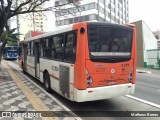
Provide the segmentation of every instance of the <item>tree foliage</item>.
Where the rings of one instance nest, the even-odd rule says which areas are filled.
[[[33,12],[48,11],[50,8],[39,9],[37,8],[46,2],[51,0],[0,0],[0,40],[2,44],[0,47],[0,61],[1,61],[3,50],[8,40],[9,41],[15,40],[15,37],[16,35],[12,33],[17,29],[13,29],[11,31],[8,25],[8,20],[11,18],[20,14],[23,14]]]
[[[12,33],[16,30],[14,29],[10,30],[9,26],[8,25],[8,20],[13,17],[18,15],[23,14],[35,12],[53,11],[55,12],[57,9],[57,7],[53,6],[53,5],[41,8],[42,5],[52,0],[0,0],[0,40],[2,43],[1,47],[0,48],[0,62],[2,57],[2,52],[7,42],[7,41],[12,42],[13,40],[17,40],[16,38],[16,34]],[[77,5],[77,4],[79,0],[68,0],[68,4],[72,4]],[[61,1],[63,0],[58,0]]]

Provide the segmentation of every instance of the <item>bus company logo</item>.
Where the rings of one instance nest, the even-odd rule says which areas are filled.
[[[111,72],[112,74],[115,73],[115,69],[111,69]]]
[[[51,68],[53,71],[59,71],[59,70],[57,66],[52,65]]]

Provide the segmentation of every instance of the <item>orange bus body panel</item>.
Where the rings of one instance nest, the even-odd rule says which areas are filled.
[[[133,39],[132,52],[132,57],[134,61],[133,60],[134,64],[133,62],[134,66],[132,67],[134,67],[133,71],[133,75],[132,82],[134,85],[136,82],[136,63],[137,65],[136,60],[136,29],[134,26],[133,31]]]
[[[87,23],[85,22],[81,22],[83,23],[75,24],[73,26],[73,30],[77,30],[78,29],[77,43],[76,54],[76,61],[74,67],[74,87],[76,87],[78,89],[86,89],[86,76],[85,61],[85,55],[86,47],[87,31]],[[80,34],[80,28],[83,27],[85,28],[85,32],[84,34]]]
[[[93,80],[93,83],[88,87],[98,87],[114,85],[123,84],[129,83],[128,76],[133,65],[133,61],[131,58],[131,60],[127,62],[115,63],[107,63],[93,62],[89,61],[91,60],[86,60],[86,67]],[[114,68],[115,72],[113,73],[111,73]]]
[[[133,28],[133,38],[131,58],[129,61],[123,62],[114,63],[96,62],[92,62],[90,59],[89,47],[88,42],[89,44],[87,30],[87,25],[89,25],[89,23],[85,22],[87,23],[83,23],[75,24],[73,27],[74,30],[78,29],[77,46],[76,57],[74,77],[74,87],[76,87],[78,89],[85,89],[87,88],[86,83],[86,69],[87,69],[92,78],[93,82],[89,87],[98,87],[115,85],[122,84],[126,84],[131,82],[128,80],[129,74],[133,68],[132,77],[132,83],[135,84],[136,78],[136,53],[135,49],[136,45],[136,37],[135,39],[136,34],[135,27],[131,27]],[[80,34],[80,28],[83,27],[85,28],[85,32],[84,34]],[[111,70],[115,69],[115,73],[111,73]]]

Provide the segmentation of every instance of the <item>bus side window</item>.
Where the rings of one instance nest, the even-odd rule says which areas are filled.
[[[59,36],[55,36],[53,37],[55,48],[55,57],[54,55],[55,59],[61,60],[62,62],[63,54],[63,49],[62,42],[63,44],[63,39],[62,35],[57,35]]]
[[[43,47],[44,57],[49,58],[51,57],[50,52],[50,51],[49,38],[45,38],[45,45],[44,49]]]
[[[40,57],[44,58],[43,57],[45,56],[42,55],[44,55],[43,51],[44,45],[44,39],[40,39]]]
[[[41,57],[46,58],[47,57],[46,52],[46,38],[45,40],[44,38],[40,40],[41,51],[40,54]]]
[[[30,55],[31,55],[31,42],[28,42],[28,47],[27,45],[28,50],[27,54]]]
[[[32,40],[31,45],[31,54],[30,55],[34,56],[34,42]]]
[[[67,35],[66,33],[65,40],[65,55],[64,60],[70,62],[75,62],[76,48],[76,34],[74,33],[68,33]]]
[[[51,37],[50,39],[50,43],[51,53],[51,59],[54,59],[56,56],[56,52],[55,48],[54,39],[53,38],[55,37]]]

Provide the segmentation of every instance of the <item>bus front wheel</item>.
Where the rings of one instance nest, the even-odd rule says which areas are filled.
[[[48,92],[52,91],[51,90],[50,81],[50,77],[47,71],[44,76],[44,82],[45,90]]]

